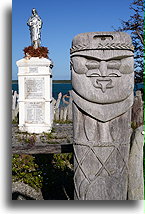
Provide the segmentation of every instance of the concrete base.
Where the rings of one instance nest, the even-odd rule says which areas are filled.
[[[40,134],[44,132],[46,133],[50,133],[52,129],[52,126],[46,126],[39,124],[41,125],[34,125],[26,124],[23,126],[19,125],[19,130],[22,132],[35,133]]]
[[[23,132],[34,133],[40,133],[47,132],[47,133],[51,132],[53,120],[52,94],[52,79],[51,66],[51,62],[50,60],[45,58],[32,57],[29,59],[22,59],[18,61],[17,60],[18,72],[19,95],[19,130]]]

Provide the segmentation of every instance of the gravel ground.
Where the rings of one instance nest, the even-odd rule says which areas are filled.
[[[23,133],[18,130],[18,124],[12,124],[12,147],[18,146],[21,147],[21,146],[24,147],[29,144],[32,145],[53,144],[58,144],[62,143],[65,144],[72,143],[72,139],[73,132],[72,127],[72,123],[64,124],[54,123],[52,131],[50,134],[46,133],[39,134],[35,134]]]

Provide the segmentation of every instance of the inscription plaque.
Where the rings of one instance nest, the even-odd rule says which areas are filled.
[[[40,124],[44,123],[44,118],[45,108],[44,106],[45,104],[41,102],[37,103],[39,102],[30,102],[26,104],[26,121],[24,122],[34,124]]]
[[[32,73],[38,73],[38,67],[29,67],[29,72]]]
[[[30,78],[25,78],[25,99],[42,99],[44,96],[44,78],[39,78],[41,77],[37,78],[31,77],[32,78],[28,77]]]

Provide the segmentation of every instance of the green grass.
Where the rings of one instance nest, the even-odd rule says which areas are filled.
[[[66,121],[60,120],[54,120],[54,123],[65,124],[71,124],[72,122],[73,121],[67,120]]]
[[[144,187],[145,185],[145,154],[144,156],[145,152],[145,147],[144,145],[143,152],[143,163],[144,177]],[[145,104],[144,106],[144,125],[145,123]],[[144,201],[145,199],[145,187],[144,189]],[[145,127],[144,130],[145,132]],[[143,137],[145,138],[145,136]],[[143,140],[145,141],[145,139]]]
[[[12,181],[15,182],[19,181],[29,185],[38,191],[40,188],[43,194],[44,200],[67,200],[63,190],[65,187],[65,189],[70,200],[73,200],[73,194],[74,190],[73,181],[73,153],[64,153],[62,154],[51,154],[47,155],[43,154],[35,155],[16,155],[18,154],[13,155],[12,162]]]

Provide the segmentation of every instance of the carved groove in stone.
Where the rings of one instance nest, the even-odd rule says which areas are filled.
[[[103,44],[97,44],[99,45],[93,48],[90,48],[94,50],[102,49],[106,50],[106,49],[110,50],[111,49],[115,49],[115,50],[117,49],[122,50],[122,49],[126,50],[130,50],[133,51],[134,49],[134,47],[130,45],[122,43],[123,44],[119,44],[119,43],[117,44],[114,43],[110,44],[101,45]],[[71,48],[70,51],[71,54],[78,51],[84,50],[88,50],[90,49],[88,45],[87,44],[83,44],[81,45],[76,45]]]
[[[74,182],[79,174],[77,173],[81,171],[83,175],[83,179],[80,181],[80,185],[78,187],[76,183],[75,181],[75,189],[75,190],[77,194],[77,200],[90,200],[86,198],[87,191],[88,192],[89,191],[89,187],[94,183],[104,170],[107,172],[107,176],[112,176],[115,172],[115,168],[110,171],[107,167],[107,165],[112,157],[115,155],[119,156],[122,161],[122,166],[120,169],[120,177],[126,171],[124,170],[128,171],[127,161],[124,158],[120,150],[121,148],[119,147],[123,146],[127,146],[127,144],[125,143],[121,145],[119,143],[118,145],[114,142],[110,142],[103,144],[105,145],[98,146],[98,143],[94,140],[95,141],[87,140],[86,143],[80,143],[75,141],[74,144],[74,149],[76,165],[74,178]],[[83,165],[83,164],[88,156],[90,160],[89,156],[94,157],[93,163],[99,162],[100,166],[98,170],[97,171],[97,167],[96,170],[93,177],[91,177],[89,173],[88,175]],[[105,161],[101,158],[101,153],[99,157],[100,148],[101,149],[108,150],[108,155]],[[78,147],[82,147],[80,149],[83,147],[85,151],[81,158],[78,157]],[[94,126],[95,122],[96,124],[96,120],[90,118],[90,120]],[[86,133],[85,131],[86,127],[84,125],[84,132]],[[85,124],[87,120],[85,118],[84,122]],[[88,116],[87,117],[84,115],[89,121]],[[92,127],[91,123],[90,122],[90,127]],[[83,194],[81,190],[81,189],[83,189]],[[97,133],[93,132],[95,136],[95,134]],[[92,135],[91,138],[93,139]]]
[[[75,141],[74,148],[75,158],[77,163],[77,167],[75,169],[74,182],[77,176],[77,173],[80,169],[84,176],[84,178],[81,182],[80,186],[78,188],[75,181],[75,189],[77,193],[77,199],[80,200],[88,200],[86,197],[86,195],[90,186],[91,185],[92,185],[95,180],[96,182],[97,177],[101,175],[102,171],[104,170],[107,172],[108,176],[111,176],[112,174],[106,166],[110,159],[113,154],[113,153],[117,153],[121,158],[124,164],[121,170],[120,171],[120,176],[123,174],[125,169],[128,171],[127,163],[124,159],[119,148],[120,145],[118,145],[118,146],[114,144],[105,146],[104,148],[107,149],[113,148],[110,152],[110,153],[106,160],[104,161],[99,157],[94,148],[99,149],[99,148],[103,148],[103,145],[99,147],[96,144],[95,146],[95,141],[89,141],[85,144],[80,144],[76,142]],[[84,162],[86,157],[90,155],[91,153],[94,154],[94,158],[101,164],[101,168],[99,168],[98,172],[96,169],[96,171],[93,178],[90,178],[89,175],[87,175],[83,167],[83,162]],[[79,161],[79,158],[77,156],[77,152],[76,150],[78,146],[83,147],[85,147],[85,151],[86,150],[83,156]],[[80,191],[82,185],[86,186],[85,187],[84,194],[81,199],[80,196],[82,194]],[[115,168],[113,171],[113,175],[115,172]],[[122,144],[125,145],[127,144]]]

